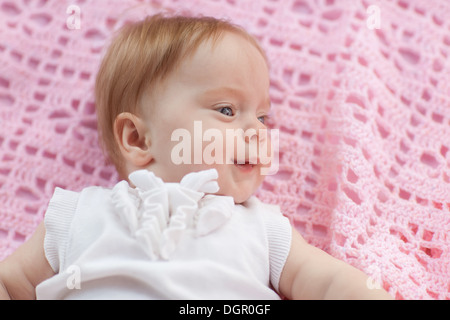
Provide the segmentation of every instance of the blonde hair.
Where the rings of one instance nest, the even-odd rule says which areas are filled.
[[[104,150],[119,171],[123,161],[117,144],[114,138],[114,123],[117,116],[124,111],[139,115],[139,103],[144,93],[152,92],[152,86],[158,81],[164,80],[168,75],[186,56],[193,54],[200,44],[207,40],[217,41],[225,31],[234,32],[248,39],[261,53],[266,58],[264,52],[260,47],[255,39],[243,29],[226,21],[208,17],[187,17],[183,16],[165,17],[161,15],[155,15],[138,22],[123,26],[108,48],[99,69],[96,80],[95,90],[99,137]]]

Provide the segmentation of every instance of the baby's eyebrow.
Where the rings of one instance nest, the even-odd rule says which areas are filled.
[[[221,95],[232,96],[238,98],[243,99],[245,95],[243,91],[238,88],[228,87],[229,86],[225,86],[223,87],[219,87],[207,90],[203,92],[204,97],[205,96],[214,96]]]
[[[204,97],[226,96],[230,96],[236,98],[240,100],[244,100],[245,98],[245,92],[242,90],[238,88],[227,86],[222,86],[224,87],[219,87],[207,90],[206,89],[203,93]],[[270,96],[267,96],[267,97],[263,103],[262,102],[262,107],[265,108],[270,109],[271,107],[271,101]]]

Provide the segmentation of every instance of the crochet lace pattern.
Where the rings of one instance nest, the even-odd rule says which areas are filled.
[[[114,169],[106,160],[98,145],[93,87],[102,52],[116,29],[126,21],[163,11],[191,15],[207,15],[227,19],[244,27],[260,41],[271,64],[271,94],[273,114],[269,125],[280,132],[280,161],[278,174],[267,177],[256,195],[265,202],[277,204],[307,241],[367,273],[369,287],[383,286],[396,299],[450,299],[450,2],[443,0],[266,0],[262,1],[206,0],[103,1],[95,0],[64,1],[54,0],[21,1],[1,0],[0,8],[0,260],[9,255],[31,234],[43,218],[46,208],[56,186],[76,191],[90,185],[113,186],[118,178]]]

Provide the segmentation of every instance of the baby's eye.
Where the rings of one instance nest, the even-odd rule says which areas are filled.
[[[232,108],[228,106],[223,106],[225,107],[221,107],[217,109],[220,113],[224,114],[224,115],[232,117],[234,115],[233,110]]]
[[[265,124],[265,123],[267,116],[261,116],[257,118],[259,119],[258,120],[263,124]]]

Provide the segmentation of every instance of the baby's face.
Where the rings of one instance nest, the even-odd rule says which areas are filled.
[[[268,67],[265,60],[257,48],[241,36],[227,32],[214,47],[209,41],[202,44],[195,54],[185,60],[156,90],[152,98],[144,102],[144,118],[149,130],[153,160],[147,168],[167,182],[179,182],[186,173],[215,168],[219,174],[219,194],[233,197],[236,203],[240,203],[248,199],[261,183],[264,177],[261,170],[268,167],[267,161],[261,163],[261,156],[265,145],[270,151],[270,143],[264,122],[270,108]],[[243,133],[257,133],[245,137]],[[268,152],[263,155],[267,158]]]

